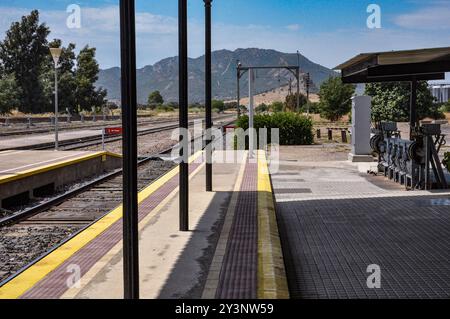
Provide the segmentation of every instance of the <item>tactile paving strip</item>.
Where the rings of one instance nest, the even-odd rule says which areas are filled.
[[[395,197],[321,200],[282,202],[277,204],[277,209],[281,236],[291,296],[297,298],[339,299],[344,298],[450,298],[450,211],[448,206],[420,205],[415,197]],[[381,289],[371,289],[367,288],[367,267],[373,264],[379,265],[381,269]],[[436,203],[449,197],[433,196]]]
[[[71,274],[67,270],[70,265],[76,265],[80,267],[82,277],[107,253],[117,244],[122,240],[122,220],[119,220],[100,235],[68,259],[31,289],[20,297],[23,299],[56,299],[61,297],[68,289],[67,281]],[[139,208],[139,222],[143,219],[167,197],[179,184],[179,175],[177,174],[150,196],[140,203]],[[190,165],[190,174],[198,168],[200,164],[194,163]]]
[[[257,174],[258,168],[256,163],[247,163],[237,203],[232,227],[230,233],[219,280],[219,283],[216,294],[216,298],[221,299],[256,299],[257,295],[257,262],[258,258],[257,253],[258,246],[257,193]]]

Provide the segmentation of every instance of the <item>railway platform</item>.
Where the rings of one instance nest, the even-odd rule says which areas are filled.
[[[255,160],[249,160],[247,152],[232,152],[237,160],[230,163],[215,163],[214,168],[214,192],[205,192],[205,166],[203,162],[203,153],[199,152],[190,158],[190,232],[179,232],[178,168],[173,169],[139,193],[140,262],[141,298],[288,298],[289,296],[277,226],[272,190],[265,153],[259,152]],[[119,206],[104,217],[83,230],[66,242],[19,273],[0,288],[0,298],[44,299],[75,298],[87,299],[94,298],[123,298],[122,243],[122,207]],[[215,159],[222,158],[222,152],[215,152]]]
[[[30,198],[38,196],[42,193],[48,193],[52,192],[57,188],[89,177],[101,175],[105,172],[119,168],[122,164],[122,160],[120,156],[111,153],[105,152],[65,151],[66,152],[44,151],[1,151],[0,156],[0,207],[13,206],[15,202],[24,202]]]
[[[8,150],[12,150],[36,148],[52,147],[54,145],[55,137],[54,133],[50,133],[46,134],[34,134],[29,136],[11,137],[5,137],[1,139],[0,151]],[[64,131],[59,133],[59,141],[62,143],[72,142],[83,139],[89,138],[93,138],[98,137],[102,135],[102,130],[96,129],[91,130],[87,129],[82,130]]]
[[[406,191],[404,187],[390,181],[384,177],[367,174],[371,166],[377,166],[377,162],[354,164],[347,160],[349,148],[343,145],[318,145],[312,146],[281,147],[279,169],[272,176],[280,232],[291,298],[300,299],[407,299],[450,298],[450,249],[450,191]],[[378,281],[380,286],[371,285]]]

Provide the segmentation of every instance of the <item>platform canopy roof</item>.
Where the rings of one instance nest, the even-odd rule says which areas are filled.
[[[337,70],[341,70],[342,79],[344,83],[364,83],[379,82],[402,81],[427,80],[438,80],[445,79],[445,72],[450,72],[450,47],[436,48],[412,50],[366,53],[360,54],[333,69]]]

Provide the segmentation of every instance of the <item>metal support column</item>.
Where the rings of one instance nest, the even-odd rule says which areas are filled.
[[[240,78],[241,76],[240,71],[241,73],[240,67],[241,65],[239,61],[238,60],[237,71],[237,107],[238,117],[239,119],[241,115],[240,100]]]
[[[182,133],[186,133],[188,129],[188,42],[187,40],[188,36],[187,31],[188,27],[187,14],[187,0],[179,0],[179,85],[179,126]],[[188,136],[184,136],[180,133],[180,141],[181,151],[179,177],[180,175],[179,197],[180,231],[189,231],[189,168],[188,159],[189,149],[188,151],[189,143]]]
[[[410,140],[413,140],[413,136],[414,130],[417,124],[417,80],[414,79],[411,83],[410,108]]]
[[[310,93],[310,73],[307,73],[306,84],[307,103],[307,114],[309,117],[310,111],[309,105],[310,99],[309,101]]]
[[[204,0],[205,6],[205,102],[206,124],[206,192],[212,192],[212,145],[212,138],[211,131],[213,123],[212,122],[212,78],[211,61],[212,57],[211,32],[211,12],[212,0]]]
[[[134,0],[120,0],[120,25],[121,47],[121,84],[123,128],[124,128],[123,137],[123,249],[124,295],[124,299],[139,299],[139,273],[138,230],[137,165],[137,113],[136,78],[136,55],[135,32],[135,9]]]
[[[254,153],[255,138],[254,131],[254,82],[255,80],[254,71],[251,67],[248,72],[249,72],[249,126],[249,157],[253,159]]]
[[[297,52],[297,67],[298,67],[296,71],[297,83],[297,112],[300,112],[300,53],[298,49]]]
[[[300,112],[300,71],[299,67],[296,71],[297,83],[297,112]]]

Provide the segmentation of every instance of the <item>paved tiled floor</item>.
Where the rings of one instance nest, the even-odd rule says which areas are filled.
[[[305,149],[299,149],[298,161],[281,162],[280,172],[272,176],[277,200],[277,210],[291,293],[293,298],[450,298],[450,197],[449,193],[409,192],[382,178],[369,176],[359,172],[357,167],[344,161],[335,161],[336,155],[330,160],[321,162],[318,156],[314,162],[301,160]],[[381,267],[381,289],[371,289],[367,288],[367,267],[373,263]],[[310,192],[286,192],[285,189],[309,189]],[[294,150],[289,149],[290,156]]]

